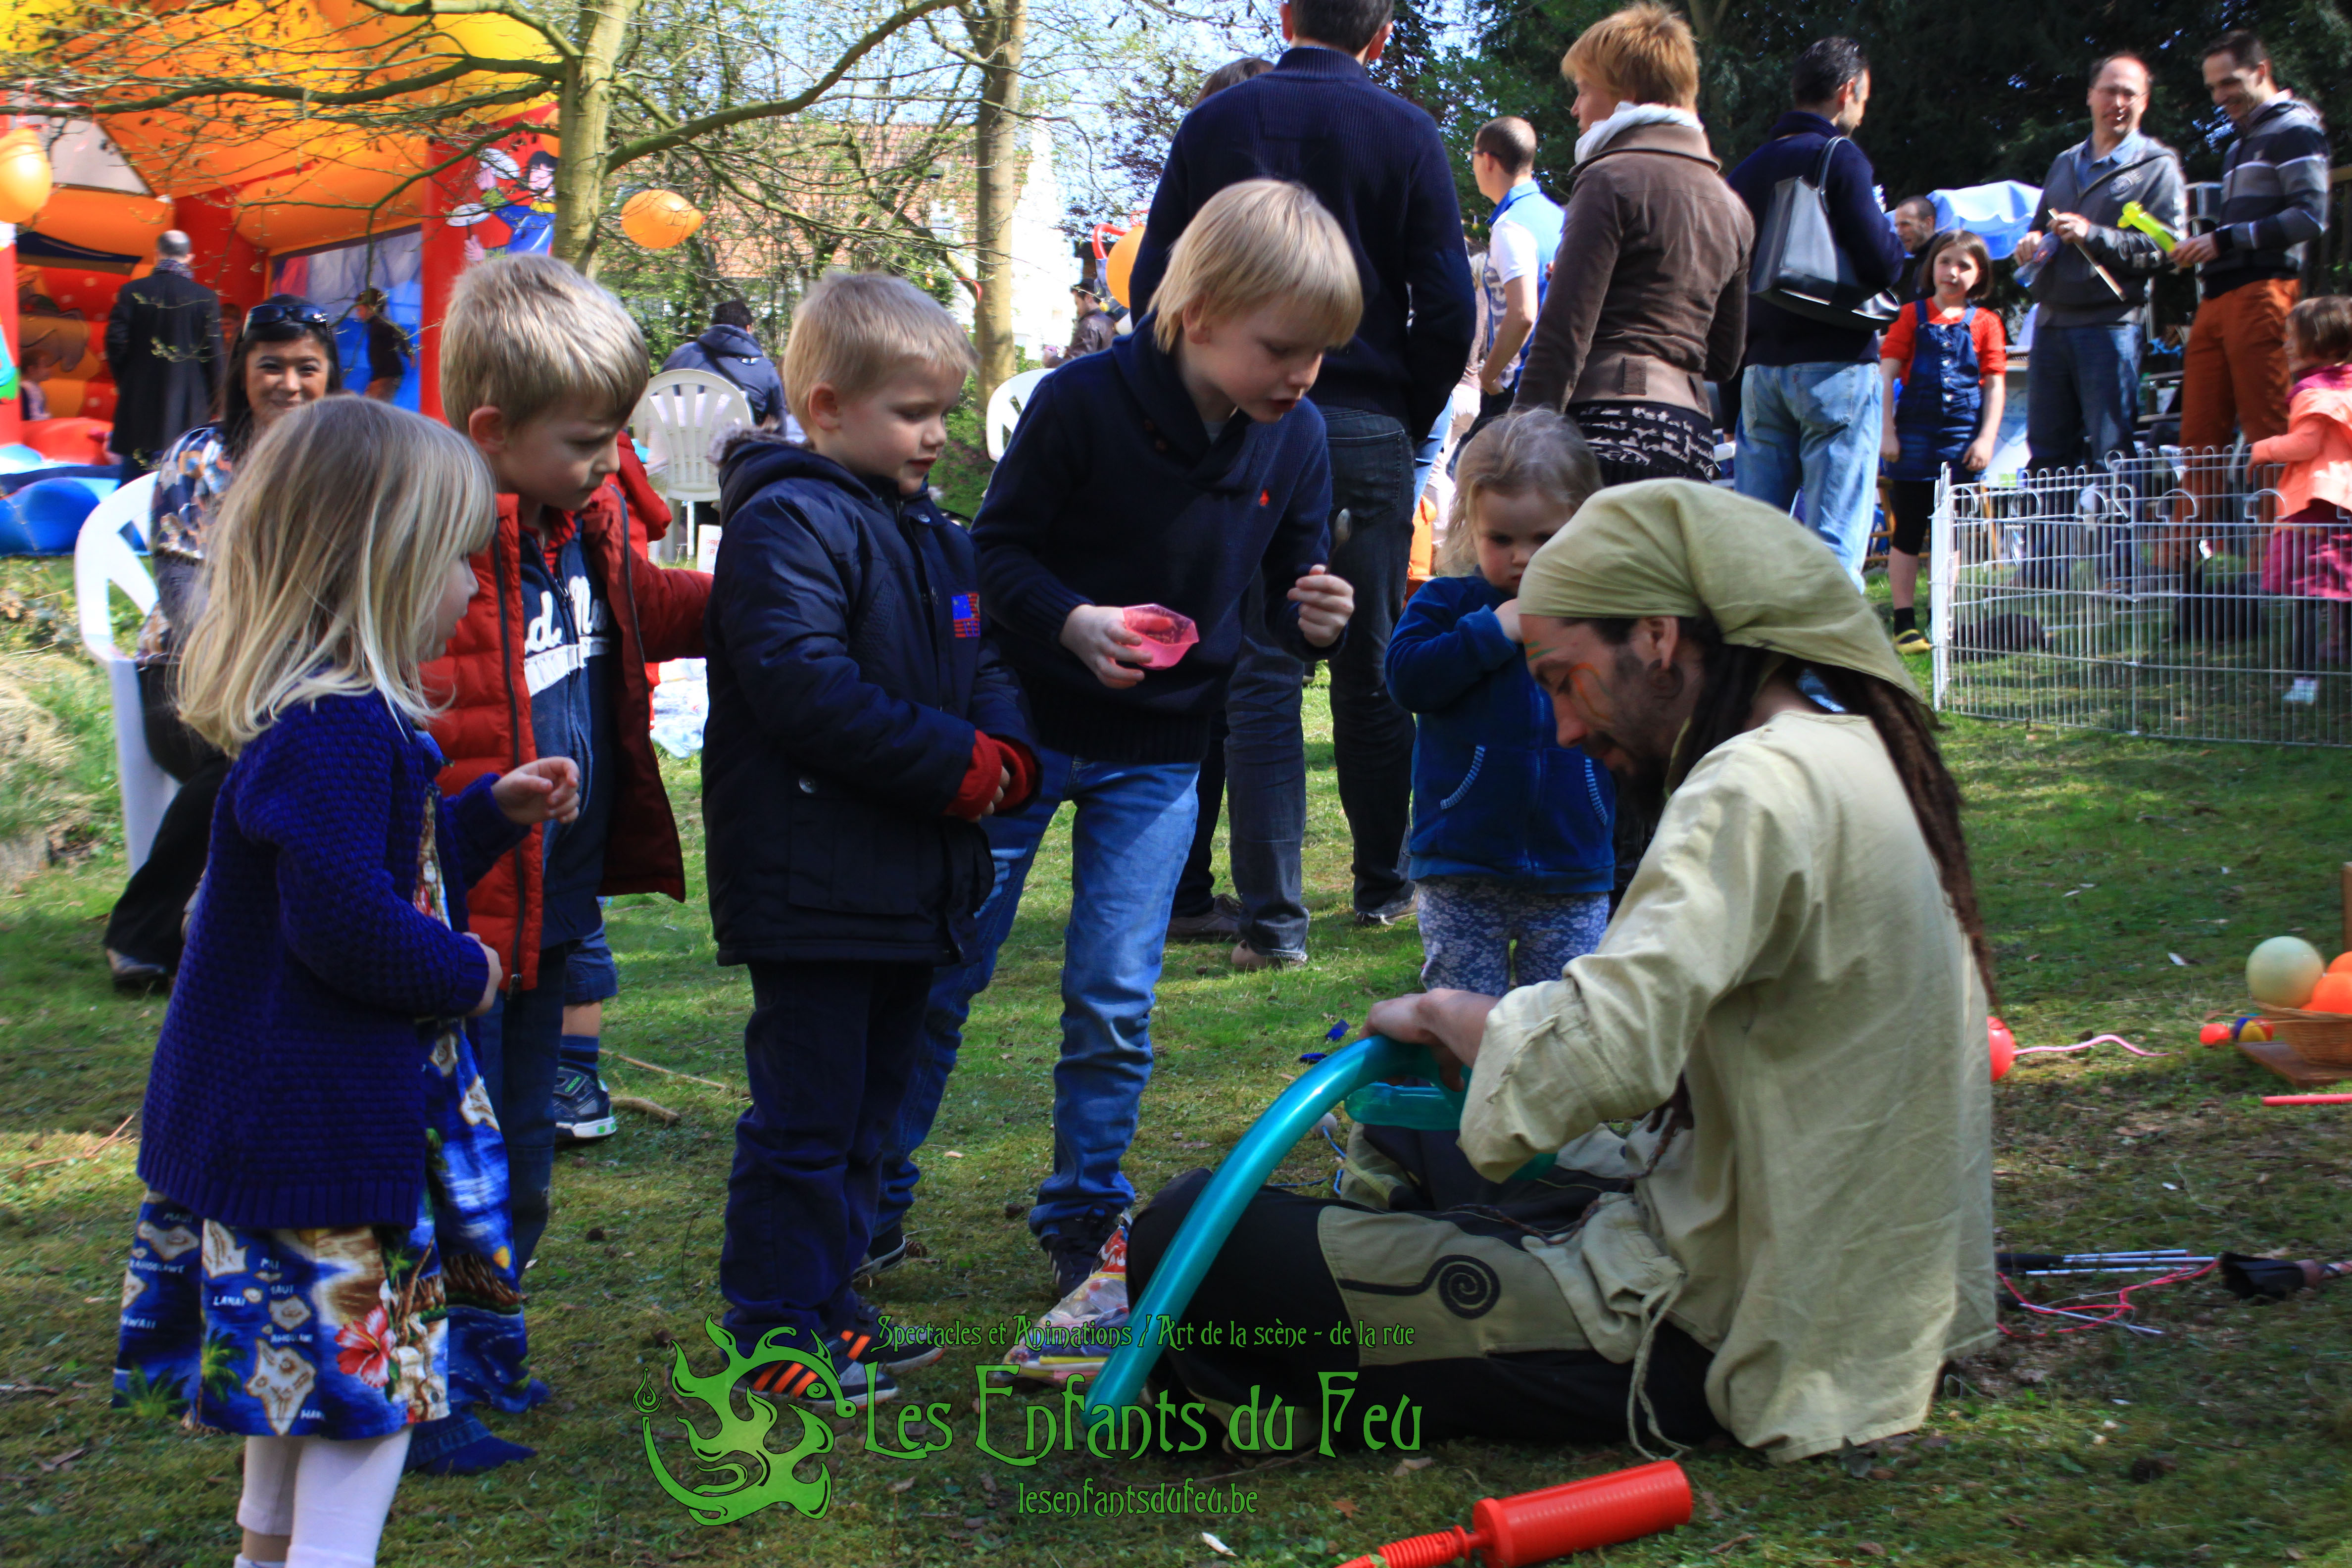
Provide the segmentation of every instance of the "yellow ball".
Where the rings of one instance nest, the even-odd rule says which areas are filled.
[[[20,224],[27,222],[46,205],[51,193],[53,179],[51,167],[36,133],[28,128],[21,128],[0,137],[0,222]]]
[[[2249,991],[2255,1000],[2270,1005],[2296,1008],[2305,1006],[2326,967],[2325,959],[2310,943],[2294,936],[2278,936],[2260,943],[2249,956],[2246,969]]]

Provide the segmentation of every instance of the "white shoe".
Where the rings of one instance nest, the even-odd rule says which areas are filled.
[[[2315,677],[2304,676],[2296,678],[2283,697],[2283,700],[2288,703],[2307,706],[2315,704],[2318,692],[2318,682]]]

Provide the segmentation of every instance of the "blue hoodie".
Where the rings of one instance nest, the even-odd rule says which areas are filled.
[[[1419,717],[1412,767],[1414,802],[1410,874],[1413,877],[1471,876],[1503,879],[1541,893],[1608,893],[1614,886],[1612,837],[1615,790],[1612,777],[1578,748],[1559,747],[1551,702],[1527,670],[1522,647],[1505,635],[1495,610],[1507,596],[1475,574],[1428,581],[1414,594],[1393,634],[1386,659],[1389,688],[1399,702]]]

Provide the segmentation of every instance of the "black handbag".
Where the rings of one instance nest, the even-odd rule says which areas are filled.
[[[1799,316],[1856,331],[1877,331],[1899,314],[1900,305],[1891,291],[1869,292],[1857,280],[1850,258],[1836,241],[1824,189],[1831,159],[1845,137],[1829,139],[1811,176],[1793,176],[1778,182],[1756,241],[1750,272],[1750,294]]]

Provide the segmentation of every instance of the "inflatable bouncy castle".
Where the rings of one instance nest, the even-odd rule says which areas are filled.
[[[402,371],[395,402],[436,414],[437,320],[459,273],[483,255],[549,248],[554,217],[554,104],[513,102],[534,79],[472,71],[404,100],[429,132],[388,135],[327,122],[293,102],[194,99],[166,110],[88,116],[69,102],[0,123],[0,213],[39,194],[25,156],[28,142],[47,163],[50,188],[37,208],[0,227],[0,448],[16,447],[3,468],[102,462],[115,394],[103,351],[106,323],[121,287],[152,269],[155,237],[174,227],[191,236],[194,276],[222,298],[224,332],[232,339],[244,310],[275,292],[302,294],[335,318],[347,389]],[[147,20],[126,31],[117,9],[91,37],[136,75],[144,59],[156,78],[276,78],[344,88],[386,59],[410,74],[436,52],[487,60],[543,60],[548,46],[534,30],[499,15],[394,19],[352,0],[258,0],[197,7],[160,0]],[[0,26],[0,49],[49,47],[76,18],[76,0],[22,0]],[[363,289],[379,289],[412,351],[404,366],[371,364],[365,324],[350,309]],[[20,392],[34,386],[48,417],[23,422]],[[485,114],[457,111],[488,95],[508,100]]]

